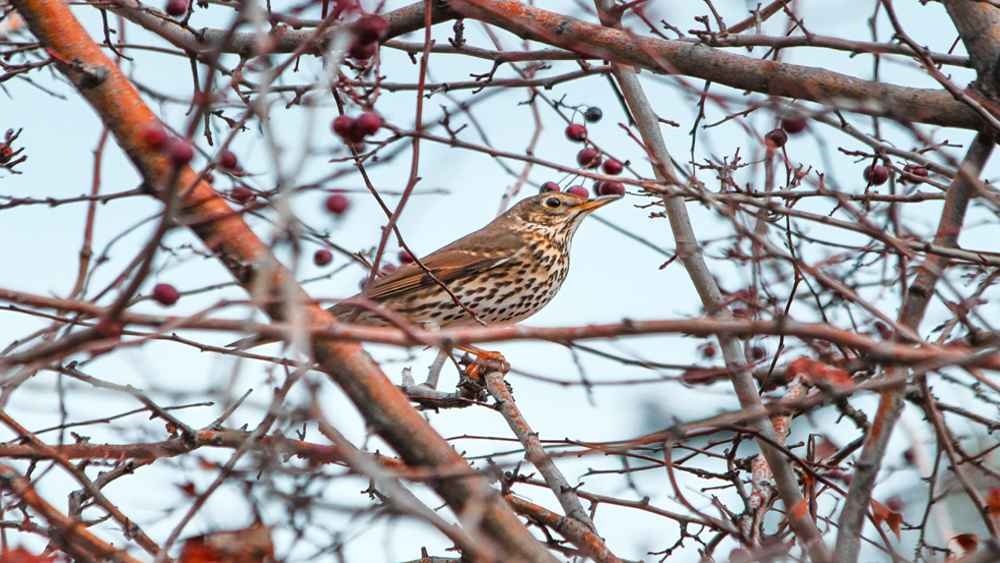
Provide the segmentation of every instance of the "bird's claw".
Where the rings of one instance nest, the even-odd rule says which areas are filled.
[[[507,374],[510,369],[510,364],[505,359],[501,353],[492,351],[479,351],[476,358],[466,369],[464,373],[467,379],[481,386],[484,382],[480,374],[486,371],[498,371],[502,374]]]

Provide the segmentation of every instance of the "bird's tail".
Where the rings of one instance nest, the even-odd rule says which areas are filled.
[[[279,341],[277,338],[259,335],[255,335],[235,341],[226,345],[227,348],[232,348],[240,351],[245,350],[266,344]]]

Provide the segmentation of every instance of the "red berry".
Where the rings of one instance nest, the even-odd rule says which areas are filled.
[[[206,173],[203,178],[205,182],[210,183],[208,184],[213,184],[215,178],[213,174],[211,173]]]
[[[415,261],[413,256],[408,252],[404,250],[399,252],[398,259],[401,264],[407,264],[412,263]]]
[[[601,120],[603,116],[602,110],[598,107],[589,107],[584,113],[584,119],[588,122],[595,123]]]
[[[595,149],[591,147],[586,147],[577,153],[577,161],[580,166],[585,169],[590,169],[598,167],[601,163],[602,160],[599,152]]]
[[[339,216],[346,212],[350,205],[348,198],[340,194],[333,194],[328,197],[325,204],[327,210],[332,213]]]
[[[152,295],[153,299],[163,306],[172,306],[178,301],[180,294],[172,285],[160,283],[156,285],[153,290]]]
[[[345,139],[354,128],[355,119],[345,115],[341,115],[334,119],[332,126],[334,133]]]
[[[374,57],[378,51],[379,45],[377,42],[365,43],[357,42],[357,41],[350,46],[349,53],[350,58],[360,61],[366,61]]]
[[[8,163],[12,159],[14,155],[14,150],[9,146],[5,144],[0,145],[0,165]]]
[[[584,142],[587,138],[587,130],[585,126],[581,124],[571,124],[565,129],[565,134],[568,139],[574,142]]]
[[[807,123],[806,118],[799,116],[801,117],[786,118],[782,120],[781,128],[789,134],[798,134],[805,130]]]
[[[776,129],[765,134],[764,138],[766,145],[773,149],[779,148],[785,145],[788,139],[786,132],[780,129]]]
[[[170,140],[170,136],[163,127],[158,124],[156,124],[144,130],[142,134],[143,140],[144,143],[154,150],[161,150],[165,148]]]
[[[395,265],[391,264],[385,264],[381,266],[381,271],[383,275],[387,275],[394,272],[399,268]]]
[[[124,325],[121,323],[116,321],[112,321],[106,316],[101,318],[95,326],[95,329],[103,336],[107,338],[119,338],[122,334],[124,330]]]
[[[573,186],[566,189],[565,192],[579,196],[589,199],[589,194],[587,190],[582,186]]]
[[[354,133],[362,138],[376,133],[383,126],[383,121],[381,117],[374,113],[366,112],[356,118],[352,128],[352,133]]]
[[[237,185],[230,192],[230,198],[237,203],[244,204],[249,201],[254,197],[253,191],[247,187],[242,185]]]
[[[713,344],[710,343],[702,349],[702,353],[704,357],[709,358],[713,358],[716,354],[717,350]]]
[[[188,9],[188,4],[187,0],[168,0],[165,9],[168,15],[176,17],[185,14]]]
[[[880,165],[869,165],[864,171],[863,175],[865,180],[874,185],[881,185],[888,181],[889,177],[889,173],[887,169]]]
[[[228,150],[225,150],[220,153],[218,161],[220,167],[229,170],[234,170],[238,168],[238,160],[236,155],[232,152]]]
[[[318,266],[324,266],[329,264],[333,261],[333,256],[331,251],[326,249],[320,249],[315,252],[313,258],[314,264]]]
[[[616,175],[620,174],[623,170],[623,165],[619,161],[612,159],[608,159],[603,163],[602,168],[605,174],[610,175]]]
[[[175,165],[184,165],[190,162],[194,157],[194,151],[192,145],[185,139],[172,138],[168,143],[167,150],[168,156]]]
[[[548,182],[543,183],[540,189],[540,193],[555,192],[559,192],[560,189],[557,183],[550,181],[546,181]]]
[[[622,196],[626,193],[623,184],[618,182],[600,181],[595,184],[595,193],[599,196]]]
[[[364,14],[352,24],[352,28],[359,43],[373,43],[382,39],[388,26],[388,22],[383,18],[374,14]]]
[[[745,307],[735,307],[731,310],[734,317],[740,318],[744,318],[748,316],[749,312]]]

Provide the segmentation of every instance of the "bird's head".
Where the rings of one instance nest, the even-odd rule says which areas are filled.
[[[591,199],[571,193],[563,192],[547,192],[522,200],[507,212],[506,216],[523,228],[537,232],[554,241],[568,240],[572,237],[583,218],[596,209],[620,198],[620,196],[607,196]]]

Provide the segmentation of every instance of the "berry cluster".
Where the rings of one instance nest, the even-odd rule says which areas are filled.
[[[592,146],[586,146],[578,152],[576,159],[579,166],[584,169],[595,169],[600,167],[605,174],[614,176],[620,174],[624,168],[622,163],[613,159],[605,159],[599,150]],[[623,184],[619,182],[598,180],[594,183],[593,188],[595,195],[599,196],[616,195],[625,195],[625,190]],[[585,125],[573,123],[566,127],[565,135],[568,140],[579,143],[586,143],[588,139],[588,132]],[[597,107],[590,107],[583,114],[585,120],[592,123],[600,121],[604,113]],[[567,189],[567,193],[575,193],[582,196],[587,197],[587,191],[581,186],[574,186]],[[559,191],[558,185],[553,182],[547,182],[542,185],[541,191]]]
[[[805,117],[797,116],[783,119],[780,127],[765,134],[764,139],[767,146],[772,150],[782,147],[787,143],[789,134],[795,135],[800,133],[805,130],[808,124]]]
[[[376,133],[382,126],[384,122],[380,116],[372,112],[366,112],[355,118],[344,115],[339,116],[335,118],[332,124],[332,130],[346,142],[354,145],[356,149],[363,148],[364,141],[367,137]]]
[[[180,166],[188,164],[194,157],[194,148],[188,140],[171,136],[162,126],[155,125],[148,128],[143,132],[142,137],[144,142],[150,149],[164,153],[175,165]]]

